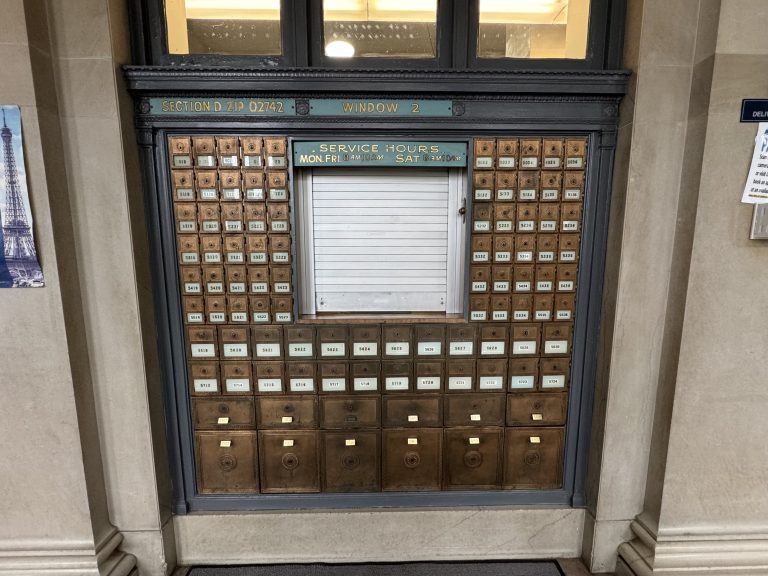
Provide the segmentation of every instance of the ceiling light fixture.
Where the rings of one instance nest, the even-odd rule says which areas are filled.
[[[349,58],[355,56],[355,49],[353,45],[348,42],[341,40],[337,40],[326,44],[325,51],[326,56],[337,58]]]

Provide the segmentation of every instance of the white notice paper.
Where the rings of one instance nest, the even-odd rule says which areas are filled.
[[[768,122],[760,122],[758,130],[753,155],[749,172],[742,198],[742,203],[755,204],[761,204],[768,203]]]

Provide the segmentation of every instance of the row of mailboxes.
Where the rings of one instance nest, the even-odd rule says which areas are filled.
[[[474,173],[472,182],[473,186],[473,197],[476,202],[484,202],[495,201],[500,203],[515,202],[539,202],[579,201],[583,199],[585,172],[581,171],[562,172],[558,171],[495,171],[479,171]]]
[[[268,264],[291,264],[291,236],[286,234],[254,235],[227,234],[223,235],[205,234],[199,235],[184,234],[177,236],[177,246],[180,264]]]
[[[479,234],[473,236],[471,242],[471,263],[494,263],[559,262],[568,263],[577,261],[579,256],[580,234],[541,234],[537,235],[529,234],[498,234]]]
[[[497,139],[483,138],[474,140],[474,169],[479,170],[505,169],[536,170],[540,168],[549,169],[581,169],[585,168],[587,143],[585,138],[570,139],[552,138],[501,138]]]
[[[486,203],[478,203],[473,206],[472,232],[481,234],[492,233],[516,233],[523,234],[538,233],[542,234],[553,233],[576,233],[580,231],[582,204],[570,202],[560,204],[554,203],[548,204],[540,203],[518,204],[498,203],[494,204]]]
[[[179,202],[174,205],[176,221],[176,233],[181,234],[210,234],[223,233],[228,234],[247,233],[288,233],[290,229],[289,206],[285,203],[274,203],[266,204],[262,202],[249,203],[205,204],[186,203]]]
[[[564,428],[488,428],[446,429],[425,428],[398,430],[339,432],[292,431],[234,432],[200,432],[196,434],[198,492],[203,493],[259,493],[358,492],[487,489],[556,489],[562,485]]]
[[[231,168],[240,166],[247,167],[256,167],[285,168],[287,164],[287,140],[281,137],[233,136],[199,136],[191,138],[187,136],[174,136],[169,138],[168,148],[173,168],[188,168],[193,167],[210,169],[218,167]]]
[[[181,291],[183,295],[218,294],[264,294],[272,292],[278,294],[292,294],[292,270],[290,266],[276,266],[256,265],[252,266],[238,265],[204,265],[202,266],[180,266]]]
[[[496,277],[501,281],[511,281],[509,288],[514,292],[575,292],[578,269],[575,264],[537,264],[533,266],[517,266],[511,271],[512,277]],[[491,292],[494,280],[493,267],[489,265],[474,265],[470,266],[470,292]]]
[[[277,323],[292,323],[294,319],[293,310],[293,299],[291,295],[270,294],[266,295],[220,295],[211,294],[204,296],[182,296],[184,323],[191,325],[218,324],[239,324],[243,325]]]
[[[172,197],[175,202],[184,202],[197,201],[202,206],[216,205],[220,201],[223,205],[245,201],[246,204],[260,201],[283,203],[289,201],[289,179],[287,171],[263,171],[245,170],[241,172],[237,170],[173,170]]]

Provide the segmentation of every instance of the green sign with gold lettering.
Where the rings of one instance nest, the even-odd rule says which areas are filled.
[[[173,98],[155,97],[150,99],[150,113],[160,115],[180,115],[263,116],[296,116],[295,99],[250,98],[217,98],[199,97]]]
[[[293,146],[294,167],[321,166],[388,166],[441,167],[463,167],[467,165],[467,144],[462,142],[403,141],[356,140],[331,140],[327,141],[294,141]]]
[[[453,115],[453,108],[452,101],[444,100],[371,99],[356,98],[348,99],[309,99],[309,112],[311,116],[392,117],[444,117]]]

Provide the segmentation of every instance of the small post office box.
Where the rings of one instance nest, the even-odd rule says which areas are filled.
[[[176,203],[174,206],[175,210],[176,224],[176,230],[178,234],[197,233],[198,229],[197,222],[197,211],[196,204],[192,203]]]
[[[475,157],[474,168],[480,170],[492,170],[494,167],[494,161],[496,145],[496,141],[493,139],[475,139],[474,144],[474,153]]]
[[[447,490],[464,489],[491,489],[500,487],[502,478],[502,447],[503,429],[496,428],[468,428],[444,430],[444,463],[443,488]]]
[[[470,321],[484,321],[488,320],[490,313],[490,297],[486,295],[472,295],[470,298]]]
[[[479,334],[480,344],[480,355],[484,357],[497,357],[507,355],[507,346],[509,339],[509,327],[505,325],[490,324],[481,326]]]
[[[476,345],[477,331],[475,326],[466,324],[457,324],[453,325],[449,325],[447,337],[448,343],[448,355],[451,357],[469,357],[475,355]]]
[[[539,370],[539,360],[536,358],[514,358],[509,361],[508,375],[509,379],[509,392],[515,392],[526,391],[535,389],[538,378]]]
[[[470,269],[470,291],[474,293],[484,293],[489,292],[491,279],[491,265],[472,265]]]
[[[249,322],[249,312],[247,296],[231,294],[227,296],[227,313],[230,323],[237,324],[243,323],[244,324]]]
[[[513,322],[526,322],[530,321],[532,316],[533,298],[532,294],[518,293],[512,295],[511,300],[511,313]]]
[[[482,358],[477,361],[477,377],[478,385],[477,389],[481,391],[503,391],[505,388],[507,363],[506,359],[500,359]]]
[[[308,359],[314,357],[314,343],[315,331],[314,327],[308,326],[286,326],[284,329],[284,336],[287,359]]]
[[[416,357],[442,357],[445,353],[446,329],[445,325],[419,325],[415,327],[416,353]]]
[[[382,435],[382,487],[384,491],[414,491],[439,490],[441,486],[442,450],[442,430],[425,428],[408,430],[383,430]]]
[[[499,202],[513,202],[515,199],[518,182],[517,172],[513,171],[500,171],[496,173],[495,192],[495,199]]]
[[[560,201],[562,185],[562,172],[542,172],[540,184],[541,188],[540,199],[543,202],[555,202]]]
[[[352,388],[353,392],[367,393],[379,391],[380,362],[376,361],[354,361],[350,363],[350,371],[352,379]]]
[[[236,170],[221,170],[219,174],[221,190],[221,198],[222,202],[240,202],[242,198],[241,181],[240,172]]]
[[[538,231],[542,233],[549,233],[553,234],[557,232],[559,227],[560,205],[552,203],[554,204],[542,204],[539,211],[539,222]]]
[[[246,203],[244,209],[245,230],[250,233],[263,233],[267,231],[266,216],[266,205],[261,202],[255,202],[251,203]]]
[[[244,194],[246,202],[256,201],[257,202],[262,202],[266,200],[265,188],[264,185],[264,176],[262,172],[248,171],[243,172],[243,183],[245,194]]]
[[[195,433],[197,452],[197,490],[203,494],[226,493],[237,494],[258,493],[259,489],[257,470],[257,432],[212,432],[199,432]]]
[[[270,297],[270,308],[275,322],[282,323],[289,323],[293,321],[293,300],[291,296],[279,295],[274,295]]]
[[[223,384],[223,393],[230,395],[253,395],[251,362],[245,362],[223,362],[221,367]]]
[[[519,141],[516,139],[498,139],[497,146],[498,162],[497,164],[499,169],[517,169],[517,160],[519,145]]]
[[[192,141],[195,159],[195,166],[203,168],[216,168],[215,147],[215,142],[214,137],[193,137]]]
[[[513,268],[510,266],[506,266],[494,265],[492,268],[492,291],[500,293],[508,293],[511,291],[513,272],[512,273]]]
[[[385,392],[406,392],[412,389],[412,363],[408,360],[404,361],[386,360],[381,363],[381,375],[383,383],[383,388]]]
[[[322,429],[368,428],[380,426],[380,396],[325,396],[320,399],[320,420]]]
[[[474,193],[473,197],[475,201],[493,201],[493,190],[494,176],[493,172],[477,172],[473,174]]]
[[[329,359],[333,359],[346,358],[348,350],[348,335],[349,337],[348,327],[344,326],[320,326],[317,328],[318,354],[318,358]]]
[[[224,327],[219,327],[219,340],[222,359],[236,360],[239,359],[248,359],[251,357],[250,352],[248,327],[238,327],[226,326]]]
[[[554,294],[535,294],[533,302],[533,319],[537,321],[548,321],[552,320],[552,314],[554,298]]]
[[[206,294],[223,294],[225,290],[224,266],[220,265],[202,265],[202,275]]]
[[[535,356],[539,350],[540,328],[538,324],[521,324],[512,326],[511,356]]]
[[[225,274],[227,286],[227,292],[235,294],[244,294],[248,292],[247,281],[247,270],[246,266],[240,265],[227,265],[225,268]]]
[[[284,383],[285,373],[283,362],[262,361],[260,360],[253,363],[253,369],[255,381],[255,392],[259,394],[282,393],[284,390]]]
[[[198,205],[198,212],[199,228],[202,233],[221,233],[221,218],[220,207],[218,203],[202,203]]]
[[[221,235],[200,235],[200,247],[202,254],[202,262],[206,264],[221,264],[223,261],[223,248]]]
[[[515,262],[520,263],[533,263],[536,240],[535,235],[523,234],[515,236]]]
[[[476,361],[473,359],[448,359],[446,368],[447,378],[446,392],[453,392],[471,391],[474,385],[476,366]]]
[[[543,154],[543,158],[542,165],[544,169],[558,169],[562,168],[563,148],[563,139],[544,139],[542,144]]]
[[[287,168],[286,151],[287,146],[285,138],[265,138],[264,145],[267,160],[266,164],[268,168]]]
[[[251,334],[252,348],[254,351],[254,358],[270,360],[283,359],[283,328],[279,326],[261,326],[257,327],[251,327]]]
[[[205,319],[204,315],[205,311],[204,304],[204,298],[201,296],[183,296],[182,300],[184,319],[185,323],[190,324],[200,324],[204,323]]]
[[[246,253],[245,240],[243,236],[239,235],[224,235],[224,251],[225,259],[228,264],[244,264],[246,260],[245,253]]]
[[[522,202],[533,202],[538,199],[539,189],[539,172],[520,172],[518,179],[518,200]]]
[[[315,362],[301,362],[289,361],[285,363],[286,377],[288,384],[288,391],[292,393],[305,394],[315,392],[316,366]]]
[[[560,234],[559,239],[559,262],[577,262],[579,255],[579,249],[580,239],[578,234]]]
[[[251,295],[248,297],[249,303],[249,309],[251,317],[251,321],[255,324],[262,324],[271,322],[270,303],[269,296],[263,295]]]
[[[269,268],[266,266],[248,266],[248,288],[250,293],[257,294],[265,294],[269,292]]]
[[[243,167],[263,167],[262,152],[262,139],[259,137],[242,137],[240,140],[243,158]]]
[[[263,493],[308,493],[320,491],[317,434],[313,431],[294,431],[290,432],[276,431],[259,432],[260,471],[261,489]]]
[[[534,265],[518,265],[514,267],[514,272],[513,276],[514,280],[513,289],[514,292],[531,292],[533,288],[534,272]]]
[[[586,148],[587,144],[585,139],[569,139],[565,141],[566,169],[583,169],[585,165]]]
[[[492,238],[489,236],[477,235],[472,237],[471,244],[471,248],[472,254],[471,259],[472,263],[485,263],[490,262],[490,258],[492,242]]]
[[[550,234],[544,234],[537,237],[537,252],[536,261],[540,263],[551,263],[555,262],[555,257],[558,246],[558,239],[556,235]]]
[[[239,203],[226,203],[222,205],[221,212],[222,228],[224,232],[228,234],[244,232],[244,216],[243,205]]]
[[[504,488],[511,489],[553,489],[562,487],[562,477],[564,434],[563,428],[510,428],[506,430],[505,445]]]
[[[442,399],[439,394],[425,394],[421,395],[399,396],[384,396],[382,407],[382,421],[384,427],[406,428],[425,427],[437,427],[442,426],[443,418],[443,410]]]
[[[266,179],[268,191],[268,200],[271,202],[284,202],[288,201],[288,174],[284,171],[273,171],[266,174]]]
[[[379,491],[381,487],[380,476],[380,439],[378,431],[349,431],[345,432],[324,432],[322,436],[323,440],[322,468],[323,480],[322,484],[324,492],[366,492]]]
[[[561,392],[551,393],[534,392],[530,393],[509,395],[507,399],[507,407],[506,416],[507,426],[549,426],[564,425],[566,417],[567,395]]]
[[[574,292],[576,288],[577,272],[577,266],[574,264],[561,264],[557,266],[557,284],[556,288],[558,292]]]
[[[445,368],[444,361],[440,360],[420,360],[415,362],[414,373],[415,371],[415,391],[427,391],[438,392],[442,390],[444,379],[444,372]]]
[[[411,326],[403,325],[385,325],[382,330],[384,346],[383,357],[388,358],[402,358],[411,356],[412,350],[413,331]]]
[[[217,323],[222,324],[226,322],[226,298],[222,295],[205,295],[205,312],[208,323]]]
[[[187,335],[188,351],[191,359],[214,359],[219,357],[217,335],[215,327],[197,326],[199,327],[187,327]]]
[[[196,430],[222,430],[255,429],[255,415],[253,399],[248,397],[238,398],[213,397],[209,398],[193,398],[193,424]]]
[[[345,393],[348,389],[347,366],[347,362],[326,361],[318,362],[318,367],[320,386],[320,392],[325,393]]]
[[[289,235],[269,235],[269,243],[270,263],[275,264],[290,264],[291,260],[291,244]]]
[[[509,295],[492,294],[490,298],[490,306],[491,310],[489,319],[498,322],[507,322],[509,319],[509,315],[511,300]]]
[[[581,212],[581,203],[564,203],[561,205],[560,224],[560,231],[564,233],[575,233],[580,230]]]
[[[304,396],[261,396],[256,399],[257,423],[259,429],[271,428],[276,429],[309,429],[317,427],[317,401],[316,396],[306,395]]]
[[[535,139],[522,139],[520,143],[520,169],[537,169],[540,167],[541,145],[541,140]]]
[[[473,232],[478,233],[491,233],[493,229],[492,224],[493,215],[492,212],[492,206],[489,204],[484,204],[480,203],[473,206]]]
[[[522,233],[532,233],[536,231],[538,215],[538,206],[535,204],[521,204],[517,206],[517,224],[516,231]]]
[[[564,320],[573,320],[575,313],[575,294],[564,294],[560,293],[555,295],[554,310],[555,310],[554,315],[555,319],[559,321]]]
[[[445,426],[503,426],[505,419],[505,395],[500,393],[490,393],[486,394],[465,394],[447,395],[444,400],[445,408]]]
[[[207,171],[195,170],[196,196],[198,201],[203,202],[216,202],[219,200],[218,181],[218,174],[214,171]]]
[[[181,235],[177,237],[177,246],[179,258],[179,262],[182,264],[200,264],[200,253],[198,236],[192,235]]]
[[[536,292],[554,292],[556,269],[555,265],[547,264],[536,265],[536,275],[535,288]]]
[[[514,226],[515,210],[514,205],[505,203],[500,203],[495,205],[494,212],[494,229],[496,233],[512,233],[514,230]]]
[[[194,178],[192,170],[172,170],[173,182],[173,197],[174,201],[195,201],[194,186]]]
[[[180,266],[181,288],[183,295],[199,295],[203,293],[203,288],[201,268],[197,266]]]
[[[544,323],[543,330],[543,354],[547,356],[566,355],[570,354],[572,338],[572,324],[568,322]]]
[[[169,151],[171,155],[173,168],[188,168],[192,166],[191,146],[189,137],[171,137],[169,140]]]
[[[569,365],[570,361],[568,357],[561,357],[559,358],[542,358],[539,363],[540,367],[540,388],[543,390],[553,390],[564,389],[569,385],[570,367]]]
[[[204,362],[189,362],[189,375],[190,393],[193,395],[206,395],[219,394],[221,389],[220,382],[219,366],[218,362],[212,361]]]
[[[234,168],[239,167],[240,163],[240,149],[237,137],[216,137],[216,145],[218,156],[218,162],[220,167]]]
[[[268,217],[269,229],[271,233],[285,233],[289,232],[290,226],[289,227],[288,204],[284,203],[268,204]]]
[[[266,264],[268,260],[267,253],[267,236],[261,235],[248,235],[246,238],[246,250],[248,263],[253,264]],[[264,282],[268,282],[267,277]]]
[[[377,326],[352,326],[350,338],[351,342],[351,347],[350,354],[352,358],[377,358],[380,352],[381,336],[380,328]]]
[[[569,171],[565,173],[563,185],[563,199],[567,201],[579,201],[583,199],[584,183],[584,171]]]

